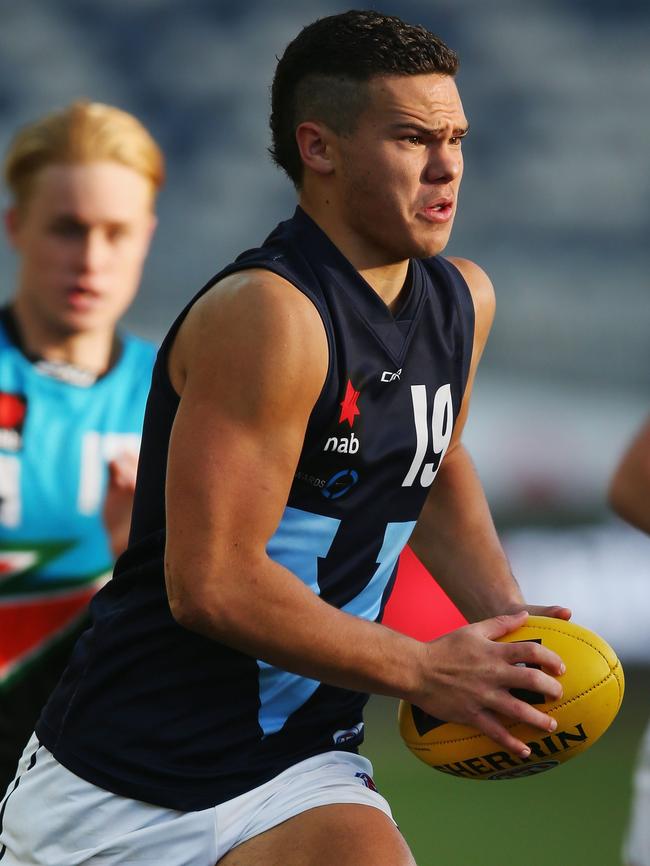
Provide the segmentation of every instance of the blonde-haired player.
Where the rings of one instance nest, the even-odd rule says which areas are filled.
[[[143,412],[154,356],[152,344],[116,331],[117,323],[135,297],[155,224],[154,201],[164,179],[164,159],[158,144],[137,118],[119,108],[95,102],[76,101],[21,128],[12,140],[4,160],[4,177],[11,200],[4,219],[8,240],[17,257],[17,285],[7,305],[0,310],[0,788],[6,789],[41,708],[64,668],[72,642],[83,625],[88,602],[126,544]]]

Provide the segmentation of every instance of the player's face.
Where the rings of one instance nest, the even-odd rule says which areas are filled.
[[[447,244],[455,215],[463,167],[461,141],[468,127],[456,85],[452,77],[435,74],[426,75],[378,77],[369,83],[370,102],[360,116],[356,128],[350,136],[338,139],[341,157],[339,178],[345,221],[369,251],[385,252],[389,261],[438,254]]]
[[[37,176],[29,198],[20,209],[12,209],[7,216],[8,235],[19,256],[18,296],[52,333],[62,335],[105,330],[113,327],[132,301],[137,290],[144,261],[155,224],[152,208],[152,187],[149,181],[137,172],[120,164],[108,161],[84,164],[53,164],[46,167]]]

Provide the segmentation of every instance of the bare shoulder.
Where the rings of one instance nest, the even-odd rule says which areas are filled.
[[[494,288],[489,276],[479,265],[472,261],[464,258],[449,257],[449,261],[461,272],[470,290],[474,304],[477,318],[485,319],[490,325],[494,316],[496,302]]]
[[[190,310],[181,330],[193,338],[206,337],[211,345],[225,346],[244,337],[250,346],[255,341],[277,343],[288,341],[288,346],[308,341],[324,330],[320,316],[313,303],[291,283],[274,273],[260,269],[249,269],[231,275],[218,282],[201,297]],[[219,340],[214,339],[218,333]]]
[[[474,300],[474,305],[494,310],[496,303],[492,281],[482,268],[474,262],[469,259],[461,259],[449,257],[449,261],[458,268],[465,279]]]
[[[175,388],[181,393],[189,372],[217,368],[243,382],[248,378],[264,385],[264,373],[286,377],[301,371],[308,381],[311,375],[322,382],[327,370],[328,352],[326,332],[319,313],[312,301],[291,283],[274,273],[261,269],[250,269],[230,275],[213,286],[193,305],[179,331],[170,355],[170,375]]]

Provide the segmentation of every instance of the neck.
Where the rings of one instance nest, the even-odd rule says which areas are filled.
[[[115,348],[115,334],[113,326],[90,331],[73,331],[58,327],[47,320],[40,311],[34,311],[19,295],[11,302],[11,307],[24,349],[31,356],[53,362],[68,364],[80,368],[96,375],[101,375],[109,369]]]
[[[300,206],[321,229],[393,312],[401,303],[409,264],[408,260],[391,261],[384,251],[372,246],[352,230],[340,219],[327,199],[320,202],[302,192],[299,202]]]

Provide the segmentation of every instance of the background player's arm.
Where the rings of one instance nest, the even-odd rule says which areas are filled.
[[[108,478],[106,495],[103,507],[102,516],[109,538],[112,553],[115,559],[127,548],[129,534],[137,471],[138,455],[132,452],[125,452],[108,463]]]
[[[520,625],[521,617],[487,621],[432,644],[420,643],[375,623],[364,621],[327,604],[292,573],[266,555],[266,547],[283,515],[311,411],[321,391],[328,369],[328,346],[322,322],[312,303],[289,283],[265,271],[250,271],[227,278],[195,304],[178,333],[170,358],[170,377],[181,398],[170,441],[166,495],[167,521],[165,572],[171,612],[181,625],[289,671],[339,686],[405,698],[443,717],[477,724],[506,747],[520,751],[525,747],[494,718],[493,710],[548,728],[551,720],[537,709],[513,698],[508,689],[516,685],[556,696],[560,685],[542,671],[514,666],[515,661],[528,661],[559,671],[560,659],[536,644],[498,644],[491,639]]]
[[[608,493],[609,503],[613,510],[626,521],[650,535],[650,418],[649,416],[625,452],[618,465],[611,480]]]
[[[538,607],[527,605],[515,580],[496,532],[483,489],[470,457],[460,439],[466,420],[476,371],[494,318],[495,304],[494,290],[488,277],[475,263],[461,259],[451,259],[463,275],[471,291],[475,309],[475,332],[471,365],[463,401],[455,426],[450,446],[436,477],[410,541],[413,550],[470,622],[525,609],[532,613],[569,618],[569,610],[559,607]]]

